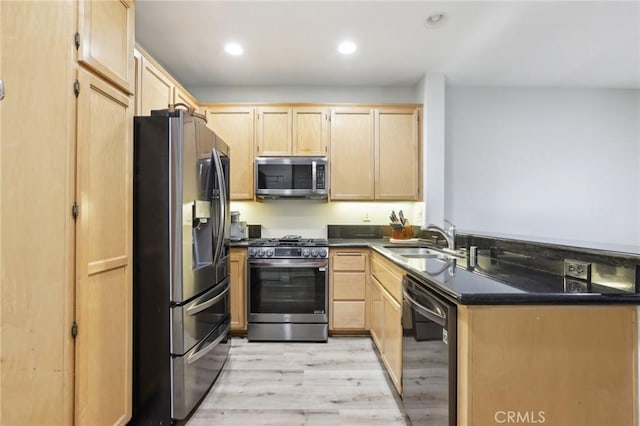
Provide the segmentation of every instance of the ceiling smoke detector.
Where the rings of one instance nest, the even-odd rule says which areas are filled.
[[[439,28],[445,24],[447,20],[447,16],[443,13],[435,13],[425,19],[425,23],[424,24],[426,28],[431,29]]]

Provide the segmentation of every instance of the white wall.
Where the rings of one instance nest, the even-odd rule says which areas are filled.
[[[249,103],[274,102],[309,102],[332,103],[417,103],[415,86],[215,86],[197,87],[189,87],[189,91],[202,103],[244,102]]]
[[[423,139],[423,177],[425,216],[423,224],[434,224],[445,228],[444,219],[451,221],[450,212],[446,210],[445,179],[446,181],[445,167],[445,75],[437,73],[426,73],[417,87],[417,95],[421,97],[421,101],[424,105],[422,129]]]
[[[354,225],[384,225],[389,223],[389,216],[392,210],[398,211],[402,210],[405,215],[412,223],[416,221],[415,216],[421,217],[422,211],[422,204],[417,202],[325,202],[314,200],[270,200],[262,202],[231,202],[231,209],[240,211],[240,221],[245,221],[250,224],[262,224],[262,237],[281,237],[287,234],[295,234],[311,238],[327,238],[327,224]]]
[[[446,185],[447,207],[459,229],[490,235],[505,235],[539,241],[572,243],[583,246],[626,249],[640,253],[640,90],[528,88],[478,88],[448,87],[446,95]]]

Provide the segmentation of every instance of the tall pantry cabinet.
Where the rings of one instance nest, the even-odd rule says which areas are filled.
[[[131,417],[131,329],[132,120],[134,3],[130,1],[91,2],[83,0],[64,0],[52,2],[1,1],[0,6],[0,75],[6,94],[0,102],[0,334],[0,423],[10,425],[57,424],[97,425],[102,424],[125,424]]]

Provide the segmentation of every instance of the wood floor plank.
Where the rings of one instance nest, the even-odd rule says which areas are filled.
[[[188,426],[229,425],[257,426],[266,425],[323,425],[367,425],[404,426],[409,424],[398,396],[393,389],[381,365],[370,339],[365,337],[336,337],[325,343],[249,342],[241,338],[233,338],[229,359],[222,373],[202,403],[187,423]]]

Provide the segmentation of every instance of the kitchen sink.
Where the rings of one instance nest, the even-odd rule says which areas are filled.
[[[456,258],[456,256],[451,254],[428,248],[415,246],[411,247],[384,246],[384,248],[388,249],[393,253],[402,258],[409,263],[416,262],[420,262],[420,260],[435,259],[445,261],[449,261]]]
[[[403,256],[422,256],[435,257],[443,253],[430,249],[421,247],[405,247],[387,246],[383,247],[388,249],[394,253]]]
[[[445,254],[437,253],[431,253],[427,254],[401,254],[402,257],[410,259],[425,259],[434,258],[442,260],[448,260],[452,258],[451,256]]]

